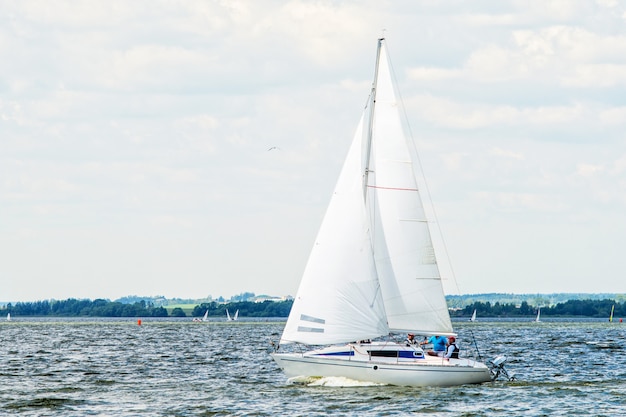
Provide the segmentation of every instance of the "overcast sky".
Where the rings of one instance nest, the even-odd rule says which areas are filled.
[[[448,293],[626,292],[626,3],[617,0],[353,1],[126,1],[0,1],[0,301],[29,301],[52,298],[116,298],[131,294],[192,298],[242,293],[294,295],[371,84],[377,38],[384,33],[412,131],[422,162],[456,278],[445,282]]]

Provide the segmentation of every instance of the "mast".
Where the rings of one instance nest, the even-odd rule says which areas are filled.
[[[382,47],[382,43],[385,39],[380,37],[378,40],[376,60],[374,76],[371,93],[371,101],[366,142],[365,157],[365,165],[363,183],[364,198],[366,197],[367,191],[370,162],[372,139],[373,135],[374,115],[376,100],[376,94],[381,51]]]

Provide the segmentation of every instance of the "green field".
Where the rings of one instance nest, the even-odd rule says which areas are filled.
[[[192,314],[193,309],[200,304],[194,303],[192,304],[178,304],[164,305],[163,307],[168,311],[168,315],[171,315],[172,310],[175,308],[180,308],[184,311],[187,316],[191,316]]]

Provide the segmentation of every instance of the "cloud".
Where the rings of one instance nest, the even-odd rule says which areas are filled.
[[[520,160],[524,160],[525,158],[523,154],[519,152],[515,152],[510,150],[506,150],[499,148],[493,148],[490,153],[495,156],[499,157],[515,159]]]
[[[589,177],[594,175],[597,173],[604,171],[604,166],[600,165],[595,165],[582,163],[577,165],[577,173],[582,176],[585,177]]]
[[[524,107],[512,105],[492,105],[482,102],[468,102],[438,97],[431,95],[420,95],[407,100],[412,108],[419,109],[422,118],[438,125],[459,129],[477,129],[487,127],[518,126],[525,127],[531,126],[552,128],[560,126],[567,128],[572,125],[579,124],[581,120],[587,117],[595,121],[599,116],[598,111],[592,103],[574,103],[570,105],[561,106]],[[604,120],[615,120],[612,110],[608,110],[603,117]]]
[[[87,296],[118,296],[143,292],[176,296],[192,293],[229,294],[247,290],[292,295],[371,85],[376,38],[385,30],[408,116],[438,205],[443,205],[442,221],[455,224],[447,241],[460,248],[461,264],[471,265],[477,257],[468,247],[501,255],[504,263],[467,272],[480,274],[495,292],[502,283],[499,272],[524,257],[541,258],[537,243],[542,232],[555,239],[549,249],[558,248],[562,229],[576,235],[580,242],[593,242],[598,233],[617,247],[626,192],[625,89],[626,42],[624,4],[613,1],[488,1],[477,4],[437,2],[227,1],[113,1],[92,3],[27,0],[1,3],[0,52],[5,59],[0,65],[0,218],[4,219],[0,247],[9,260],[0,265],[1,276],[39,280],[38,294],[19,287],[8,298]],[[86,272],[104,282],[115,277],[109,294],[92,294],[83,279]],[[552,271],[569,262],[570,254],[555,250]],[[565,274],[583,285],[589,280],[567,270]],[[613,259],[613,270],[624,269]],[[581,224],[594,225],[591,234]],[[589,246],[590,259],[598,256]],[[266,152],[275,145],[281,152]]]
[[[418,80],[435,80],[466,79],[487,84],[507,82],[518,80],[535,80],[544,86],[553,82],[561,86],[584,88],[606,88],[626,85],[626,34],[603,34],[575,26],[558,25],[528,30],[513,30],[509,39],[490,42],[473,51],[459,68],[424,67],[414,67],[408,71],[409,77]]]
[[[447,69],[443,68],[438,68],[418,67],[416,68],[412,68],[407,71],[408,77],[411,79],[428,81],[435,80],[439,81],[440,80],[459,78],[463,76],[462,70]]]

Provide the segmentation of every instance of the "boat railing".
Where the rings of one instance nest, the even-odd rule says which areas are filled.
[[[357,353],[361,355],[368,355],[369,360],[371,360],[371,352],[368,350],[366,350],[362,351],[357,348],[361,346],[360,345],[352,344],[350,344],[351,352]],[[348,360],[352,360],[352,359],[354,356],[354,354],[349,356]]]

